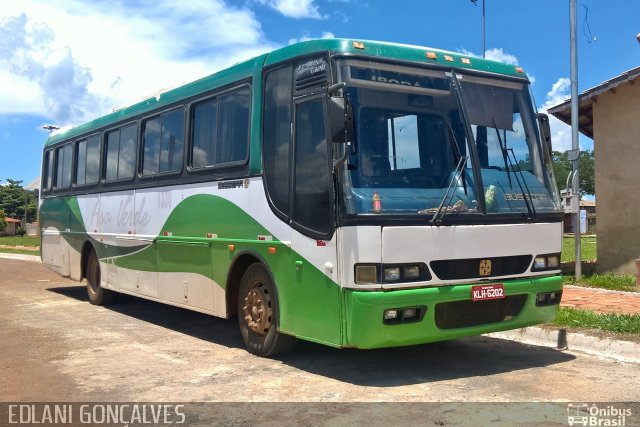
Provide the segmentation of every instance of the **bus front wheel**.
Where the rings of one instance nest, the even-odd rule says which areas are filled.
[[[106,289],[101,286],[101,270],[95,251],[92,250],[87,261],[87,267],[86,271],[87,281],[87,291],[90,303],[94,305],[107,305],[113,303],[117,296],[116,292]]]
[[[257,263],[250,266],[246,271],[240,284],[238,298],[238,317],[241,334],[245,344],[251,353],[262,357],[269,357],[284,353],[292,349],[296,341],[294,337],[278,332],[278,303],[274,284],[265,267]]]

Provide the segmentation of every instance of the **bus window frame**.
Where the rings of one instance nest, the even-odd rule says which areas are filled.
[[[137,177],[135,172],[137,169],[139,161],[140,135],[140,119],[135,119],[109,128],[105,128],[101,133],[101,145],[100,170],[100,176],[99,183],[107,188],[111,186],[121,185],[123,183],[135,182],[134,181]],[[137,126],[136,133],[136,149],[134,150],[136,157],[134,161],[134,173],[131,177],[109,180],[106,179],[107,157],[107,149],[108,147],[107,140],[109,133],[117,130],[119,132],[124,128],[134,124]],[[119,168],[120,150],[120,143],[119,141],[118,150],[118,166]]]
[[[185,144],[187,152],[185,157],[186,163],[186,169],[189,174],[197,175],[209,173],[213,172],[214,180],[224,179],[224,172],[229,171],[233,172],[245,170],[251,157],[251,136],[254,120],[252,108],[254,104],[252,79],[243,81],[235,82],[230,86],[226,86],[202,97],[196,98],[190,101],[187,106],[187,118],[186,122],[187,128],[187,143]],[[193,133],[194,127],[193,127],[195,107],[200,104],[214,99],[218,100],[222,96],[238,91],[243,88],[248,88],[249,92],[248,118],[246,154],[245,159],[237,161],[209,165],[201,167],[193,168],[193,146],[194,142]],[[216,139],[215,141],[216,147],[218,142],[218,128],[216,128]],[[216,120],[219,116],[219,104],[216,109]],[[219,126],[218,121],[215,126]]]
[[[189,144],[187,140],[188,136],[187,132],[189,130],[187,113],[189,108],[183,103],[172,105],[162,110],[156,111],[149,115],[140,117],[138,121],[138,127],[137,148],[136,152],[137,156],[134,176],[141,182],[148,182],[156,180],[162,180],[167,177],[178,176],[182,175],[185,169],[186,146]],[[180,108],[183,112],[183,149],[181,165],[179,170],[173,170],[147,174],[143,174],[144,160],[144,136],[143,129],[145,122],[160,117],[164,114],[179,110]]]
[[[326,95],[324,91],[318,92],[314,92],[297,97],[292,98],[291,108],[292,132],[291,147],[289,163],[290,183],[290,203],[288,216],[290,226],[304,235],[313,239],[326,240],[331,240],[336,230],[336,193],[334,175],[332,170],[333,148],[329,134]],[[297,147],[298,143],[297,138],[297,113],[299,106],[316,101],[320,99],[323,112],[324,130],[324,141],[327,151],[327,163],[329,202],[328,213],[329,211],[328,229],[326,233],[321,231],[310,228],[298,222],[296,213],[297,209],[295,200],[296,196],[297,181],[296,176],[296,167],[298,163]]]
[[[290,224],[291,212],[291,193],[292,179],[291,175],[293,152],[293,114],[294,109],[293,101],[294,85],[293,60],[289,60],[266,68],[262,70],[261,99],[261,108],[260,131],[261,139],[260,143],[261,163],[261,172],[264,190],[269,207],[276,216],[285,223]],[[282,211],[274,202],[268,187],[266,176],[267,172],[264,143],[265,128],[264,115],[265,117],[266,100],[265,91],[267,78],[271,72],[276,72],[290,67],[290,83],[291,97],[289,100],[290,115],[289,120],[289,131],[290,135],[289,148],[289,155],[287,167],[289,174],[288,189],[289,195],[288,208],[286,212]]]
[[[76,189],[85,189],[94,187],[100,184],[101,179],[102,159],[103,139],[106,132],[95,132],[79,137],[72,142],[73,146],[73,160],[72,181],[71,188]],[[97,136],[99,141],[98,148],[99,157],[98,172],[98,179],[94,182],[91,183],[77,184],[78,150],[78,144],[83,141],[87,141],[87,149],[88,147],[88,139]],[[85,178],[86,176],[86,151],[85,153]]]
[[[52,148],[53,152],[55,153],[54,162],[53,161],[54,168],[52,180],[51,190],[55,192],[69,192],[72,188],[73,175],[74,161],[74,140],[68,140],[59,144]],[[60,154],[65,147],[70,147],[72,151],[71,152],[71,174],[70,178],[69,185],[65,187],[60,187],[56,185],[58,177],[58,161]],[[64,169],[64,163],[63,166]]]
[[[45,148],[43,156],[42,173],[42,177],[46,178],[41,182],[47,184],[47,188],[41,185],[41,193],[49,194],[53,189],[54,176],[54,172],[53,167],[55,163],[55,148]],[[47,153],[50,160],[51,158],[51,164],[48,163]],[[51,174],[50,177],[48,176],[50,171]]]

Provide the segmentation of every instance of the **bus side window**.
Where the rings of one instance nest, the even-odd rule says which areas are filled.
[[[135,173],[136,153],[136,147],[137,125],[133,123],[132,125],[126,126],[121,129],[120,136],[120,144],[118,158],[118,173],[117,175],[118,179],[132,179]]]
[[[110,181],[133,178],[135,173],[136,151],[136,146],[137,124],[132,124],[107,133],[106,138],[105,158],[106,160],[104,175],[106,181]]]
[[[146,120],[143,123],[143,154],[142,175],[151,175],[166,172],[177,172],[182,171],[184,146],[184,111],[181,107]]]
[[[95,184],[98,180],[98,172],[100,165],[100,135],[93,135],[76,143],[76,164],[75,177],[74,181],[76,185]]]
[[[87,144],[87,140],[85,139],[76,142],[76,158],[75,181],[75,185],[84,185],[86,182],[86,164]]]
[[[288,217],[290,205],[290,170],[291,122],[292,78],[292,65],[270,71],[265,78],[264,95],[263,134],[263,164],[266,187],[269,194],[269,198],[275,209],[281,216]]]
[[[93,184],[98,182],[99,178],[100,152],[100,135],[93,135],[87,139],[86,157],[85,174],[85,184]]]
[[[199,103],[194,106],[192,110],[192,125],[191,136],[192,140],[191,155],[191,167],[195,169],[213,166],[214,162],[214,153],[217,130],[217,109],[218,102],[216,97]]]
[[[45,166],[44,174],[43,172],[44,181],[42,186],[43,190],[50,190],[52,186],[53,182],[54,159],[53,150],[47,150],[45,153],[44,168]]]
[[[295,150],[295,192],[294,219],[296,223],[314,232],[326,235],[331,231],[331,177],[329,173],[328,145],[326,140],[325,117],[322,99],[317,99],[301,103],[296,105],[295,132],[296,137]]]
[[[244,87],[219,97],[219,117],[218,136],[215,160],[216,165],[232,164],[246,161],[248,152],[249,132],[249,115],[250,91],[248,87]]]
[[[71,182],[72,160],[73,149],[71,144],[67,144],[56,149],[56,163],[55,188],[62,189],[68,188]]]
[[[120,129],[106,133],[105,164],[105,180],[112,181],[117,179],[118,167],[118,155],[120,139]]]
[[[195,104],[192,110],[192,130],[191,167],[194,169],[210,167],[218,167],[222,168],[242,165],[246,163],[248,156],[249,134],[249,111],[251,93],[249,87],[245,86],[235,90]]]

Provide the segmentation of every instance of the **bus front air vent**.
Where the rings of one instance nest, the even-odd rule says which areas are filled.
[[[485,258],[467,259],[441,260],[432,261],[430,264],[432,270],[437,277],[443,280],[455,280],[485,278],[519,274],[524,273],[531,263],[532,255],[518,255],[512,256]]]

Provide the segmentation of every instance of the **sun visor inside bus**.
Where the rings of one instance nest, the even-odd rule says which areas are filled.
[[[488,127],[496,127],[499,129],[513,131],[513,124],[514,102],[513,90],[506,88],[466,83],[462,85],[463,91],[463,96],[469,118],[471,124]]]

